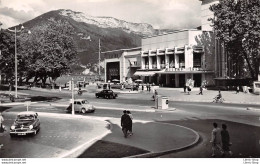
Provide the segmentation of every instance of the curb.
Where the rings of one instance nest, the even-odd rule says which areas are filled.
[[[175,111],[176,109],[176,108],[162,109],[164,110],[160,109],[155,110],[157,109],[135,109],[131,108],[130,111],[143,112],[168,112]],[[117,110],[122,111],[127,109],[127,107],[125,108],[109,107],[95,106],[94,105],[95,109],[100,109],[113,110]]]
[[[176,126],[190,130],[194,133],[195,133],[196,137],[196,138],[193,142],[188,145],[181,147],[169,150],[158,152],[155,153],[153,152],[142,154],[132,156],[124,157],[127,158],[151,158],[160,156],[175,152],[177,152],[185,150],[194,146],[199,142],[200,137],[198,133],[194,130],[190,128],[186,127],[180,125],[167,123],[160,122],[158,123],[172,125]]]

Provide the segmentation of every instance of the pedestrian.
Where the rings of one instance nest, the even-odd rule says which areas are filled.
[[[125,109],[123,112],[123,115],[121,117],[121,124],[122,130],[124,133],[124,137],[126,138],[127,137],[127,133],[130,129],[131,124],[132,122],[130,117],[127,113]]]
[[[5,129],[4,128],[3,123],[4,119],[1,112],[0,113],[0,131],[1,133],[4,132]]]
[[[203,92],[202,94],[203,90],[202,86],[200,86],[200,90],[199,95],[203,95]]]
[[[189,86],[187,87],[188,93],[188,95],[190,95],[191,89],[191,87]]]
[[[154,102],[156,98],[156,97],[158,94],[157,90],[155,90],[153,97]]]
[[[216,150],[219,150],[222,156],[224,153],[221,146],[221,131],[218,127],[217,123],[214,122],[213,124],[213,128],[214,127],[212,131],[211,138],[210,142],[212,143],[212,155],[210,156],[215,157]]]
[[[236,89],[236,94],[240,93],[239,92],[239,86],[237,86]]]
[[[148,89],[149,93],[151,90],[151,86],[152,85],[148,84]]]
[[[232,145],[230,141],[230,138],[229,133],[227,129],[227,125],[226,124],[222,124],[221,136],[222,142],[222,148],[224,152],[223,156],[226,156],[224,155],[229,154],[231,157],[233,153],[232,152],[229,148],[229,146],[230,146]]]
[[[146,87],[147,91],[149,91],[148,87],[148,83],[147,82]]]
[[[133,117],[130,111],[126,111],[129,116],[131,119],[131,123],[129,127],[129,130],[130,134],[128,135],[132,136],[133,135],[132,128]]]
[[[184,93],[186,93],[186,85],[184,85]]]

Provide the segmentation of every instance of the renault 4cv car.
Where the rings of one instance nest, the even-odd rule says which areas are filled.
[[[38,113],[31,111],[25,111],[27,112],[22,112],[18,113],[18,114],[14,122],[10,128],[10,135],[11,137],[16,136],[31,134],[35,134],[34,135],[38,133],[40,129],[40,121],[38,117]]]
[[[93,112],[95,111],[95,107],[86,100],[84,99],[75,99],[74,102],[74,111],[76,112],[83,113],[83,114],[87,112]],[[68,109],[66,109],[68,113],[71,113],[72,111],[72,103],[70,103],[70,105],[66,108]]]

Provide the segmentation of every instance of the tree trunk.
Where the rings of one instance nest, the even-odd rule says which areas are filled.
[[[252,78],[255,79],[256,78],[255,73],[255,71],[254,71],[250,62],[246,53],[243,53],[243,55],[246,60],[250,73]]]

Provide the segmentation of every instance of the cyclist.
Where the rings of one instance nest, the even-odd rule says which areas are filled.
[[[219,94],[215,97],[216,101],[217,102],[221,100],[222,99],[222,95],[220,90],[219,89]]]

